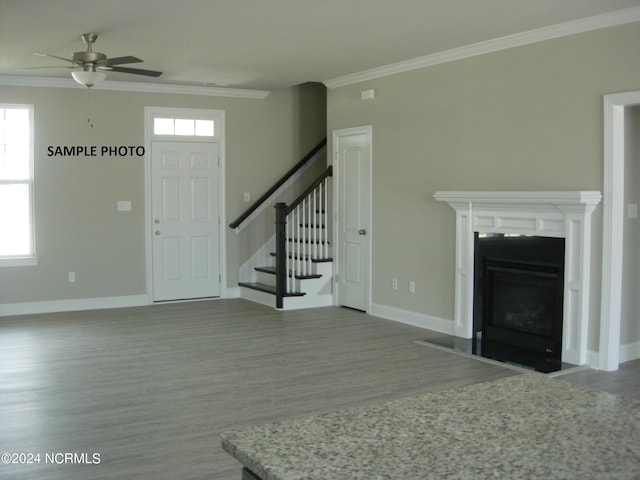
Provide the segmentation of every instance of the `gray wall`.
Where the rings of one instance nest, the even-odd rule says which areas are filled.
[[[373,149],[372,302],[445,319],[452,319],[454,306],[454,211],[447,205],[433,200],[433,194],[439,190],[603,190],[603,94],[640,89],[640,67],[635,46],[640,44],[640,23],[635,23],[514,48],[332,89],[328,93],[328,130],[364,125],[373,125]],[[600,299],[602,209],[599,205],[593,216],[590,349],[597,352]],[[410,279],[416,281],[416,294],[410,294],[407,288],[391,289],[391,277],[397,277],[405,287]],[[360,101],[360,90],[375,89],[376,99]]]
[[[35,212],[36,244],[39,261],[37,266],[0,268],[0,304],[135,295],[146,294],[144,192],[144,158],[46,157],[46,147],[52,145],[144,145],[144,106],[155,106],[220,109],[226,112],[226,213],[228,223],[248,206],[243,200],[243,192],[250,192],[255,199],[326,135],[326,93],[323,85],[306,84],[301,86],[272,93],[264,100],[106,91],[80,89],[0,86],[0,103],[33,104],[35,129]],[[225,226],[227,238],[227,282],[230,287],[237,285],[238,266],[253,253],[247,243]],[[117,200],[132,200],[133,210],[129,213],[117,213]],[[76,271],[77,283],[69,284],[66,278],[69,271]],[[92,129],[87,121],[88,116],[93,124]]]

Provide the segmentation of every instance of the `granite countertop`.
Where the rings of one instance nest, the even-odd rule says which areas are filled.
[[[244,466],[264,480],[449,479],[481,480],[486,479],[530,480],[541,479],[640,479],[640,401],[596,391],[539,374],[528,373],[442,392],[421,395],[380,404],[242,429],[222,434],[222,447]]]

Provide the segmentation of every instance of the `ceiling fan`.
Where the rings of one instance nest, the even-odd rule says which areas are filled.
[[[154,77],[160,76],[163,72],[157,71],[119,66],[121,65],[142,62],[143,60],[133,56],[125,56],[112,58],[108,58],[105,54],[93,51],[93,45],[99,35],[92,33],[85,33],[81,37],[87,46],[87,50],[73,53],[72,58],[67,58],[50,54],[38,52],[34,52],[35,55],[44,56],[61,60],[71,63],[69,67],[32,67],[35,68],[76,68],[80,69],[72,72],[72,76],[76,82],[89,88],[96,83],[105,79],[106,75],[103,71],[110,71]]]

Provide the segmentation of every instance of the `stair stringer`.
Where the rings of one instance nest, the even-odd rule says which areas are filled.
[[[321,278],[295,280],[300,283],[300,290],[306,294],[300,297],[287,297],[283,298],[283,306],[282,310],[290,310],[321,307],[333,305],[333,262],[329,261],[314,263],[314,273],[322,275]]]
[[[304,296],[292,296],[283,298],[283,310],[291,310],[309,308],[314,308],[333,305],[333,261],[321,261],[312,263],[312,273],[322,275],[321,278],[299,279],[294,279],[299,291],[303,292]],[[275,250],[275,234],[247,260],[239,269],[239,278],[241,283],[253,283],[259,280],[263,284],[268,276],[257,272],[255,268],[275,265],[275,260],[271,253]],[[240,286],[240,297],[247,300],[276,308],[276,299],[275,295],[242,286]],[[268,283],[275,285],[275,275],[273,281]]]
[[[275,234],[261,247],[243,264],[241,266],[239,270],[239,281],[241,282],[252,283],[257,281],[257,273],[255,269],[256,268],[273,264],[273,259],[271,255],[271,252],[275,251]]]

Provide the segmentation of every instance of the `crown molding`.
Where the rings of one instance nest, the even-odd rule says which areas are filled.
[[[136,82],[124,82],[106,81],[93,86],[91,90],[118,91],[191,95],[256,99],[264,99],[272,92],[264,90],[255,90],[200,86],[179,85]],[[64,88],[76,88],[85,89],[71,78],[61,78],[3,75],[0,75],[0,85],[15,86]]]
[[[511,48],[614,26],[640,21],[640,7],[630,8],[532,30],[477,43],[387,65],[327,80],[322,83],[329,89],[351,85],[360,82],[449,62],[462,59]]]

